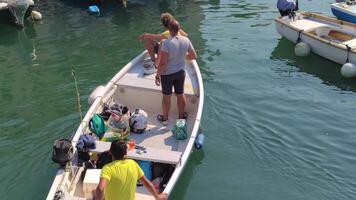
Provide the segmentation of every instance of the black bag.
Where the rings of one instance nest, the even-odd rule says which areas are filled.
[[[160,192],[162,192],[165,188],[173,173],[175,169],[174,166],[170,165],[168,165],[163,175],[163,178],[161,182],[159,188],[160,186]]]
[[[106,104],[104,104],[103,110],[101,114],[100,112],[100,114],[104,120],[105,121],[106,121],[110,118],[111,114],[111,112],[109,106]]]
[[[67,163],[72,160],[73,156],[73,150],[72,145],[70,140],[66,139],[59,139],[54,142],[52,154],[52,160],[57,163],[58,163],[63,166]]]

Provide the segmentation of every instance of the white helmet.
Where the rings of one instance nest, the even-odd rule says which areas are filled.
[[[131,113],[130,120],[130,127],[132,132],[141,133],[143,133],[147,127],[148,121],[148,116],[146,112],[144,110],[140,109],[135,109],[135,112]]]

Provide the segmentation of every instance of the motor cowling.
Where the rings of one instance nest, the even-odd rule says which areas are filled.
[[[73,147],[70,140],[66,139],[57,139],[59,140],[55,140],[53,147],[52,156],[52,160],[56,163],[60,164],[61,166],[65,166],[67,163],[73,159]]]
[[[101,85],[97,87],[96,88],[90,95],[88,99],[88,102],[89,106],[93,104],[97,97],[99,97],[104,89],[106,89],[104,88],[106,87]]]

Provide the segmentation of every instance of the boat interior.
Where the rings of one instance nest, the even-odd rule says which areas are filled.
[[[343,23],[338,20],[324,17],[320,17],[317,15],[309,14],[311,15],[305,15],[302,13],[297,13],[297,16],[294,18],[284,17],[283,20],[287,20],[291,26],[320,38],[326,40],[330,42],[346,45],[350,46],[352,48],[356,48],[356,34],[354,31],[354,27],[348,26],[339,23]]]
[[[199,87],[196,73],[192,62],[186,62],[186,78],[184,87],[187,101],[186,110],[188,114],[188,118],[186,119],[188,138],[184,140],[177,140],[171,131],[178,117],[176,105],[176,97],[172,94],[171,101],[171,107],[168,125],[163,125],[156,119],[157,114],[161,113],[161,107],[162,95],[160,86],[155,86],[155,74],[145,75],[143,65],[146,59],[140,59],[139,61],[131,63],[132,67],[120,78],[113,84],[113,88],[103,98],[104,100],[94,113],[101,113],[103,108],[104,103],[111,105],[115,103],[126,105],[132,111],[138,108],[144,110],[148,115],[148,124],[146,129],[142,134],[131,132],[129,138],[135,140],[135,146],[144,147],[144,152],[135,148],[128,151],[127,157],[138,161],[151,162],[149,169],[152,173],[151,178],[153,181],[158,178],[162,181],[165,171],[174,169],[180,162],[182,154],[186,148],[188,142],[194,125],[199,104]],[[96,188],[100,175],[100,169],[96,169],[95,164],[90,167],[85,166],[76,166],[77,161],[73,161],[73,166],[71,166],[67,175],[70,178],[64,178],[67,182],[61,190],[66,193],[66,200],[69,193],[70,199],[92,199],[91,191]],[[104,152],[109,150],[111,143],[97,140],[95,149],[91,149],[89,153],[94,160]],[[144,186],[137,186],[136,199],[144,200],[155,199],[149,193]],[[164,184],[160,183],[158,188],[161,192],[164,188]],[[87,127],[84,132],[89,133],[89,128]]]

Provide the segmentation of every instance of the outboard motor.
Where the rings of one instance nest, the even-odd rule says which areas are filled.
[[[70,140],[66,139],[59,139],[54,142],[54,143],[52,155],[52,160],[56,163],[60,164],[61,166],[65,166],[68,162],[72,160],[73,156],[73,148]]]

